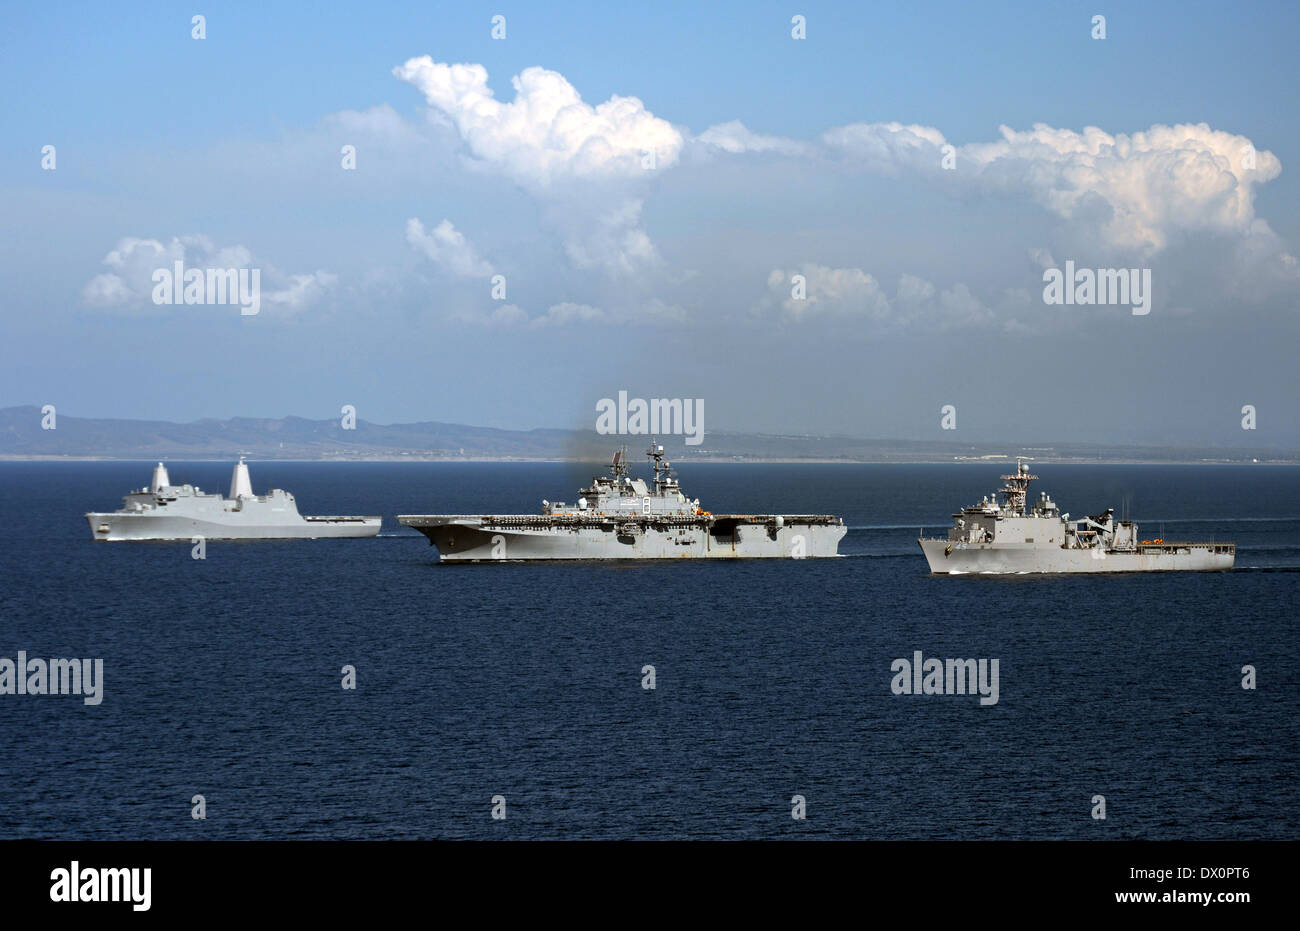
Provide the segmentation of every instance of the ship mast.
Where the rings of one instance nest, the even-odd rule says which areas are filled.
[[[244,461],[245,456],[241,455],[238,462],[233,469],[229,497],[233,502],[243,498],[254,498],[248,468]]]
[[[674,473],[671,468],[671,463],[664,459],[665,451],[663,446],[654,441],[645,454],[653,460],[653,469],[654,475],[653,484],[656,494],[662,494],[665,488],[671,487]]]
[[[1004,498],[1004,506],[1018,515],[1023,515],[1025,511],[1028,483],[1039,476],[1030,474],[1028,468],[1019,456],[1017,462],[1017,469],[1014,474],[1001,476],[1005,484],[1001,492]]]
[[[154,470],[149,491],[156,494],[171,484],[167,470],[162,462],[158,462]]]

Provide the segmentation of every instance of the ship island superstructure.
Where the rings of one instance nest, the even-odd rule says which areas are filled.
[[[590,486],[581,489],[576,504],[543,501],[540,515],[397,515],[399,523],[421,531],[438,550],[441,561],[665,559],[672,558],[795,558],[836,556],[839,542],[847,532],[840,518],[830,515],[711,514],[684,493],[661,445],[655,443],[645,453],[654,463],[651,481],[629,475],[626,448],[614,453],[608,475],[594,477]]]
[[[1014,473],[1002,476],[1004,488],[953,515],[954,525],[946,538],[918,539],[933,574],[990,573],[994,574],[1214,570],[1232,569],[1235,559],[1234,542],[1169,542],[1162,538],[1138,540],[1138,525],[1130,520],[1116,520],[1113,509],[1072,522],[1044,492],[1031,505],[1028,500],[1028,484],[1038,478],[1020,458]]]
[[[229,497],[224,498],[218,493],[204,493],[201,488],[189,484],[173,485],[162,462],[155,467],[150,485],[127,494],[119,511],[86,514],[95,541],[151,541],[192,540],[195,536],[209,540],[294,539],[376,537],[383,521],[379,516],[300,516],[293,494],[276,488],[263,495],[254,495],[248,468],[242,457],[233,469]]]

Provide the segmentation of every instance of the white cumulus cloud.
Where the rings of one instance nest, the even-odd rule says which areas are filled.
[[[1026,132],[1001,126],[999,141],[954,146],[955,163],[951,172],[941,168],[946,140],[937,128],[895,123],[859,123],[833,129],[823,135],[825,144],[866,168],[886,175],[906,170],[989,191],[1024,193],[1055,215],[1092,231],[1103,246],[1149,256],[1166,248],[1177,234],[1206,231],[1240,237],[1253,236],[1255,187],[1280,175],[1281,163],[1271,152],[1257,150],[1248,137],[1211,129],[1207,124],[1154,125],[1142,132],[1112,134],[1091,126],[1081,132],[1038,124]]]
[[[653,115],[638,98],[617,96],[592,107],[561,74],[539,67],[529,67],[513,78],[514,100],[498,101],[487,83],[487,70],[479,64],[444,64],[422,55],[393,69],[394,75],[422,92],[433,116],[451,123],[477,166],[509,178],[543,202],[547,218],[558,228],[570,260],[579,268],[599,268],[616,275],[627,275],[659,263],[659,256],[640,221],[645,192],[655,173],[677,164],[685,138],[671,123]]]
[[[545,314],[533,320],[531,325],[538,326],[565,325],[571,323],[582,323],[601,322],[605,317],[605,312],[599,308],[589,305],[570,302],[563,302],[549,307]]]
[[[461,278],[487,277],[493,274],[493,266],[481,257],[461,232],[457,231],[450,220],[445,219],[431,230],[426,230],[419,218],[410,218],[407,222],[405,235],[408,243],[438,266],[453,276]]]
[[[1204,124],[1158,125],[1134,134],[1111,134],[1092,126],[1080,132],[1038,124],[1023,133],[1001,126],[1001,141],[962,146],[957,159],[970,159],[988,183],[1025,190],[1050,211],[1070,221],[1105,205],[1095,216],[1104,238],[1112,245],[1149,254],[1166,248],[1172,234],[1203,231],[1249,236],[1254,218],[1254,187],[1279,176],[1282,164],[1270,151],[1257,152],[1249,138],[1213,129]]]
[[[777,269],[772,270],[768,278],[768,288],[771,296],[791,319],[802,319],[825,314],[852,315],[878,320],[884,320],[890,313],[889,300],[874,277],[858,268],[834,268],[808,263],[795,272],[787,272]]]
[[[942,157],[942,148],[947,142],[939,130],[921,125],[887,122],[883,123],[860,123],[834,128],[823,134],[822,141],[831,149],[848,153],[874,171],[892,175],[903,169],[939,170]]]
[[[451,119],[471,153],[479,160],[498,168],[525,186],[543,187],[558,178],[581,177],[636,176],[643,172],[642,156],[653,151],[658,168],[675,163],[684,139],[670,123],[651,114],[638,98],[615,95],[595,107],[588,104],[562,74],[539,67],[529,67],[512,79],[516,98],[509,103],[497,100],[487,82],[488,72],[481,64],[440,64],[427,55],[413,58],[393,69],[394,75],[422,92],[428,104]]]
[[[337,275],[321,270],[306,274],[292,274],[284,276],[284,287],[264,293],[262,299],[264,303],[280,306],[290,311],[299,311],[316,303],[337,284]]]
[[[772,152],[785,155],[806,155],[814,152],[814,147],[807,144],[783,137],[756,133],[737,120],[712,126],[695,137],[695,141],[707,147],[731,154],[738,154],[752,152]]]
[[[907,274],[901,276],[893,298],[889,296],[875,277],[859,268],[835,268],[806,262],[796,271],[773,269],[767,279],[767,294],[759,308],[779,308],[789,320],[798,321],[830,316],[863,321],[883,330],[899,330],[911,327],[941,327],[992,324],[993,313],[962,282],[942,291],[927,280]],[[795,275],[802,276],[803,297],[797,296]]]
[[[248,248],[240,244],[219,247],[208,237],[197,233],[172,238],[167,242],[137,237],[123,237],[102,261],[108,270],[93,277],[81,289],[82,302],[90,307],[136,312],[148,310],[160,311],[173,305],[154,303],[155,272],[163,268],[172,274],[176,262],[182,262],[183,269],[258,270],[260,307],[273,306],[289,312],[299,311],[317,302],[337,284],[337,276],[323,270],[300,274],[287,274],[268,264],[257,262]],[[236,303],[237,297],[228,295],[227,303]]]
[[[1078,131],[1039,123],[1024,131],[1002,126],[993,141],[952,145],[938,128],[907,122],[860,122],[828,129],[812,142],[756,132],[737,119],[711,126],[695,137],[653,113],[636,97],[615,95],[601,103],[588,103],[562,74],[540,67],[526,68],[513,78],[513,99],[497,99],[483,65],[441,63],[422,55],[395,67],[393,74],[422,93],[433,121],[457,136],[472,164],[512,180],[539,200],[545,221],[557,231],[569,262],[577,269],[600,269],[620,279],[663,270],[663,260],[643,221],[646,198],[657,173],[680,164],[686,147],[708,159],[770,154],[860,168],[889,177],[909,176],[962,197],[1028,198],[1061,222],[1056,253],[1095,251],[1127,260],[1147,260],[1204,232],[1231,240],[1224,261],[1236,276],[1284,286],[1294,282],[1300,264],[1254,209],[1258,190],[1281,173],[1280,160],[1245,137],[1202,124],[1156,125],[1133,133],[1113,133],[1091,126]],[[779,301],[794,318],[854,305],[856,314],[896,315],[900,306],[917,306],[909,283],[891,298],[862,270],[810,267],[820,279],[819,296],[797,305]],[[436,262],[481,271],[487,265],[451,227],[414,237]],[[946,319],[981,316],[983,304],[954,288],[929,296],[930,309]],[[1036,248],[1030,258],[1038,266],[1052,259],[1046,248]],[[366,117],[384,127],[392,120],[384,110]],[[105,300],[112,299],[112,282],[97,287]]]
[[[1248,137],[1210,128],[1206,123],[1152,126],[1140,132],[1113,134],[1092,126],[1079,131],[1038,124],[1023,132],[1002,125],[997,141],[951,146],[940,129],[896,122],[863,122],[832,128],[820,137],[824,151],[844,157],[849,164],[890,177],[906,173],[953,187],[987,193],[1024,194],[1104,248],[1148,257],[1168,248],[1177,236],[1204,231],[1239,239],[1257,238],[1262,243],[1247,251],[1271,255],[1275,273],[1284,277],[1294,258],[1269,239],[1271,231],[1259,223],[1253,206],[1258,187],[1279,176],[1282,163],[1270,152],[1257,149]],[[736,121],[709,128],[696,139],[714,150],[732,154],[772,151],[812,155],[816,148],[787,138],[757,135]],[[951,155],[951,171],[943,165]]]

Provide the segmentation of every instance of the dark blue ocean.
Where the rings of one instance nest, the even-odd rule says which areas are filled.
[[[254,489],[288,488],[305,514],[385,514],[378,540],[207,544],[206,560],[192,560],[190,544],[93,544],[83,512],[115,509],[128,489],[148,483],[152,463],[0,463],[4,532],[0,537],[0,657],[103,657],[104,702],[91,708],[74,696],[0,695],[0,837],[75,839],[240,838],[1297,838],[1300,825],[1300,622],[1300,467],[1038,465],[1038,484],[1075,516],[1126,505],[1146,538],[1236,540],[1239,568],[1232,573],[1049,577],[930,577],[914,538],[946,532],[952,511],[996,489],[1003,465],[813,465],[692,464],[681,469],[684,488],[713,511],[836,512],[852,527],[837,560],[441,566],[423,538],[392,521],[394,513],[538,511],[541,499],[570,500],[596,469],[566,464],[252,463]],[[893,696],[890,664],[919,650],[932,657],[999,659],[999,703],[983,708],[974,696]],[[168,463],[173,480],[226,491],[230,463]],[[344,664],[356,666],[357,690],[340,688]],[[807,798],[807,820],[790,818],[794,794]],[[191,819],[191,797],[206,797],[207,820]],[[1258,689],[1240,687],[1245,664],[1257,667]],[[489,817],[495,795],[506,797],[506,821]],[[1106,820],[1091,818],[1093,795],[1106,797]],[[641,688],[644,665],[656,667],[656,690]]]

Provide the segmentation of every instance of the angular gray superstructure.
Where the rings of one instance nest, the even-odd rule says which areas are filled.
[[[1113,508],[1100,515],[1071,522],[1068,514],[1062,515],[1050,497],[1043,493],[1031,507],[1026,504],[1028,483],[1037,478],[1020,459],[1014,474],[1002,476],[1005,484],[999,493],[953,515],[954,525],[947,538],[918,539],[932,572],[944,574],[988,573],[993,574],[1112,572],[1189,570],[1196,571],[1232,569],[1235,558],[1235,543],[1210,542],[1168,542],[1162,539],[1138,540],[1137,525],[1129,520],[1115,520]]]
[[[590,487],[581,490],[576,506],[545,501],[540,515],[398,515],[398,522],[424,533],[444,561],[666,559],[670,558],[795,558],[836,556],[838,544],[847,531],[841,519],[830,515],[798,515],[712,514],[684,495],[661,445],[653,444],[646,453],[654,462],[652,483],[629,476],[625,449],[614,455],[609,476],[595,477]]]
[[[197,536],[207,540],[294,539],[375,537],[383,523],[380,516],[300,516],[293,495],[277,488],[261,496],[253,494],[247,466],[241,458],[233,469],[229,499],[188,484],[173,486],[162,462],[156,466],[150,486],[124,496],[122,509],[111,513],[86,513],[95,541],[144,541],[191,540]]]

